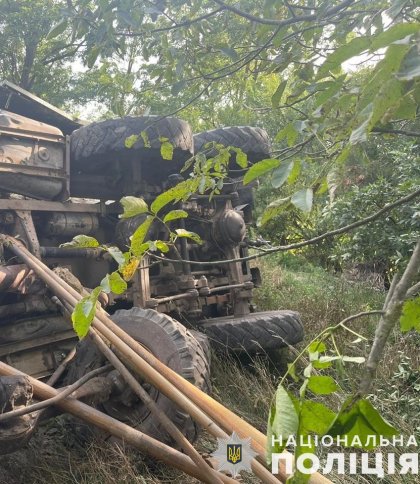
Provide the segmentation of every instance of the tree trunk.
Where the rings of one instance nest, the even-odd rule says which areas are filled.
[[[24,89],[30,89],[32,84],[30,77],[33,67],[36,55],[38,45],[38,41],[32,39],[28,39],[25,43],[25,56],[21,74],[19,85]]]

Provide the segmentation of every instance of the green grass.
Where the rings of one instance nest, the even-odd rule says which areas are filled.
[[[44,426],[30,443],[27,450],[0,459],[0,484],[42,484],[87,484],[192,483],[196,481],[171,469],[151,462],[130,449],[121,449],[99,442],[82,447],[67,426],[67,418],[61,417]],[[341,277],[330,274],[298,257],[276,256],[259,262],[264,282],[256,294],[256,302],[260,310],[292,309],[300,312],[306,330],[305,341],[297,347],[297,352],[325,328],[340,321],[351,314],[382,307],[385,293],[365,282],[351,282]],[[385,417],[406,435],[415,432],[420,441],[419,401],[420,397],[420,335],[410,333],[404,336],[396,329],[393,334],[378,373],[372,401]],[[280,377],[279,373],[263,358],[256,359],[243,366],[236,360],[229,358],[213,358],[212,369],[213,396],[265,433],[269,405]],[[354,356],[367,356],[378,316],[353,321],[351,328],[368,338],[368,342],[352,344],[356,336],[343,333],[338,335],[337,344],[341,352]],[[352,365],[345,368],[344,374],[332,373],[346,393],[356,389],[362,367]],[[376,476],[334,476],[332,481],[342,483],[377,482]],[[197,445],[200,452],[210,454],[215,448],[215,440],[204,434]],[[415,476],[395,476],[387,477],[384,482],[416,482]],[[328,400],[328,404],[335,409],[344,398],[344,394]],[[384,449],[384,451],[407,452],[404,448]],[[259,482],[248,475],[243,481],[249,483]],[[293,351],[288,358],[295,358]],[[296,385],[289,383],[294,391]],[[15,475],[15,482],[10,475]]]

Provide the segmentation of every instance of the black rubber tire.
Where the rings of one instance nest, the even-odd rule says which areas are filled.
[[[209,363],[203,347],[185,327],[175,320],[165,314],[149,309],[135,308],[127,310],[117,310],[112,317],[113,321],[153,353],[157,358],[190,382],[207,393],[211,391]],[[90,340],[86,339],[79,343],[75,359],[69,370],[66,380],[66,384],[72,383],[89,371],[104,364],[105,360]],[[178,427],[191,443],[198,439],[199,429],[190,416],[182,411],[169,399],[155,389],[153,397],[157,405]],[[135,425],[139,430],[170,445],[174,445],[172,439],[150,413],[142,410],[142,421]],[[117,418],[120,417],[111,411],[112,402],[98,405],[99,409]],[[130,417],[129,407],[123,406],[128,411],[126,418],[118,418],[128,422],[132,425],[136,417],[133,409]],[[116,407],[118,415],[121,407]],[[101,438],[109,437],[102,434]]]
[[[250,162],[254,163],[270,156],[271,148],[271,144],[267,133],[263,128],[245,126],[239,127],[226,127],[203,132],[194,135],[194,149],[195,153],[204,150],[205,143],[214,142],[219,143],[225,146],[233,146],[239,148],[246,153]],[[214,156],[215,153],[210,153],[206,156]],[[234,166],[235,169],[240,167]]]
[[[296,344],[303,340],[304,330],[298,313],[293,311],[279,311],[258,312],[240,317],[236,317],[230,316],[201,321],[199,327],[207,336],[216,349],[227,349],[231,351],[240,353],[243,352],[251,354],[262,353]]]
[[[141,116],[139,117],[127,117],[97,122],[82,127],[74,131],[70,137],[72,170],[84,173],[95,173],[106,164],[110,164],[116,161],[138,161],[145,164],[147,173],[153,167],[160,177],[179,172],[186,160],[193,155],[193,137],[191,128],[187,122],[173,117],[161,118],[157,116]],[[161,146],[160,137],[167,138],[174,148],[173,160],[163,160],[160,152]],[[132,135],[138,136],[136,143],[130,148],[125,147],[125,140]],[[139,135],[143,130],[147,132],[150,147],[145,147],[143,138]]]

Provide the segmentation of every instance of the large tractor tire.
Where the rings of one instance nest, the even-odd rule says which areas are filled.
[[[205,146],[207,143],[214,142],[227,146],[231,146],[239,148],[247,155],[249,162],[254,163],[270,156],[271,148],[271,144],[267,133],[263,128],[245,126],[241,127],[228,127],[216,129],[200,133],[194,135],[194,149],[195,153],[206,150]],[[214,156],[215,152],[210,151],[206,156]],[[231,168],[239,168],[237,165]]]
[[[210,341],[217,349],[232,351],[236,353],[246,353],[251,354],[262,353],[287,347],[298,343],[303,340],[304,330],[298,312],[284,310],[282,311],[272,311],[251,313],[247,315],[239,317],[230,316],[212,319],[201,322],[199,327],[208,337]]]
[[[210,393],[210,372],[208,360],[206,356],[207,348],[196,340],[191,332],[171,317],[153,310],[134,307],[129,310],[117,310],[112,317],[113,321],[137,341],[144,346],[163,363],[187,380],[205,392]],[[134,426],[146,434],[169,444],[174,444],[171,438],[160,424],[143,404],[129,389],[125,389],[120,395],[113,396],[107,402],[100,404],[98,408],[113,417]],[[197,426],[190,416],[177,407],[171,400],[147,383],[145,387],[161,411],[179,428],[189,441],[193,442],[198,438],[199,430]],[[78,346],[75,361],[70,368],[66,381],[67,384],[77,380],[89,371],[105,364],[105,360],[96,347],[89,339],[85,339]],[[101,434],[102,439],[108,437]]]
[[[162,118],[158,116],[142,116],[138,117],[127,117],[97,122],[82,127],[74,131],[71,135],[71,151],[72,171],[90,174],[101,173],[102,168],[119,162],[130,161],[138,162],[145,166],[144,172],[152,175],[156,172],[162,182],[162,177],[173,173],[177,173],[184,164],[193,154],[193,137],[191,129],[187,122],[173,117]],[[172,160],[163,159],[161,153],[162,138],[167,139],[174,148]],[[128,141],[128,148],[126,140],[133,136],[137,137],[132,145]],[[143,138],[140,133],[146,133],[147,137]]]

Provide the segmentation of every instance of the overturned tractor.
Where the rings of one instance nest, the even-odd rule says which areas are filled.
[[[90,337],[79,342],[69,322],[72,303],[64,301],[53,289],[58,277],[80,294],[98,285],[105,275],[116,269],[116,262],[107,252],[96,248],[66,248],[60,246],[76,235],[87,235],[124,250],[134,232],[144,219],[143,215],[125,219],[118,218],[122,208],[118,200],[127,195],[139,196],[150,203],[161,193],[182,180],[181,169],[190,157],[210,141],[242,148],[251,163],[268,157],[270,146],[266,132],[260,128],[240,127],[226,128],[193,135],[188,124],[176,118],[132,117],[80,125],[55,108],[5,81],[0,87],[0,172],[0,231],[2,238],[0,277],[0,362],[6,363],[0,376],[0,399],[0,414],[30,404],[32,396],[27,376],[41,381],[37,398],[51,396],[41,382],[47,382],[49,386],[65,387],[79,381],[88,373],[98,369],[97,378],[81,387],[73,394],[115,420],[125,423],[162,442],[173,443],[174,436],[139,395],[115,365],[108,369],[106,352]],[[173,221],[174,226],[197,233],[204,243],[196,244],[193,240],[179,239],[169,252],[154,260],[144,257],[123,295],[111,294],[101,299],[102,309],[125,334],[165,366],[204,392],[210,393],[209,345],[219,349],[252,354],[274,351],[302,340],[303,329],[297,313],[290,311],[257,312],[252,300],[253,289],[260,283],[259,269],[250,267],[247,261],[236,261],[248,255],[249,242],[246,235],[246,225],[252,222],[252,190],[241,186],[241,170],[232,159],[231,176],[220,193],[212,197],[196,194],[176,206],[188,213],[188,218]],[[158,410],[166,415],[189,441],[194,442],[198,433],[197,419],[147,379],[137,378],[138,382]],[[0,422],[0,452],[10,452],[26,441],[40,419],[27,415],[19,428]],[[172,161],[161,159],[161,137],[168,139],[174,149]],[[166,240],[167,234],[157,222],[149,228],[148,239]],[[149,147],[141,137],[128,149],[125,140],[146,130]],[[6,366],[17,370],[16,375],[4,376]],[[38,270],[36,260],[43,262],[44,269]]]

